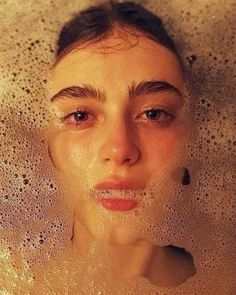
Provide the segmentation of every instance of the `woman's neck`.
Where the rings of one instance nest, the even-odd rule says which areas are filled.
[[[117,279],[126,279],[134,277],[147,277],[151,283],[163,287],[170,287],[177,286],[186,281],[189,277],[193,276],[196,272],[191,255],[179,251],[177,247],[162,247],[153,245],[151,242],[144,240],[140,240],[136,239],[134,243],[127,245],[120,245],[117,240],[110,243],[110,251],[113,276]],[[81,256],[87,255],[92,243],[95,239],[85,226],[79,221],[79,220],[75,220],[74,227],[74,233],[72,243],[75,253]]]
[[[155,248],[155,246],[149,242],[142,240],[140,240],[132,244],[124,246],[116,245],[111,245],[111,251],[113,270],[114,277],[118,279],[128,278],[136,276],[145,276],[149,267]]]

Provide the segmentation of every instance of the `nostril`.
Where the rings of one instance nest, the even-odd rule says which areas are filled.
[[[129,157],[125,158],[121,157],[119,158],[118,156],[114,156],[112,157],[108,158],[110,157],[108,157],[104,159],[104,162],[113,162],[120,165],[121,164],[133,164],[136,160],[136,158]]]

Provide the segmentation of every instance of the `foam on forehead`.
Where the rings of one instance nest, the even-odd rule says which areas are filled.
[[[234,41],[233,37],[235,14],[234,1],[221,2],[213,0],[199,2],[185,1],[180,5],[179,1],[149,2],[145,1],[147,7],[162,17],[167,28],[177,42],[185,65],[190,104],[192,112],[192,132],[188,147],[188,166],[191,176],[191,185],[184,187],[173,188],[176,193],[165,206],[165,213],[155,221],[153,218],[143,217],[148,226],[141,232],[142,236],[160,244],[173,244],[188,249],[193,255],[198,274],[184,284],[174,289],[163,289],[153,285],[143,278],[114,282],[110,276],[110,261],[108,245],[97,243],[86,258],[80,260],[70,252],[70,242],[72,231],[72,209],[65,206],[67,196],[60,188],[60,180],[49,159],[45,131],[51,118],[48,109],[47,85],[50,79],[50,69],[53,63],[57,36],[61,27],[74,13],[88,5],[88,1],[32,1],[20,4],[10,1],[2,2],[0,12],[2,30],[0,64],[1,69],[0,90],[1,112],[0,116],[1,190],[2,227],[1,240],[2,267],[0,280],[4,294],[25,294],[31,292],[41,294],[148,294],[224,294],[232,294],[235,288],[233,275],[235,267],[234,256],[235,200],[233,182],[233,150],[235,146],[233,135],[233,127],[235,78]],[[134,230],[141,230],[134,226]]]

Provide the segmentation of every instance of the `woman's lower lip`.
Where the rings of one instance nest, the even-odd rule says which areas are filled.
[[[124,199],[106,198],[100,198],[99,200],[102,206],[106,209],[113,211],[126,211],[131,210],[137,206],[137,201],[132,199]]]

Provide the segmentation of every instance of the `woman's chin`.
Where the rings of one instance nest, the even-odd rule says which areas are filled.
[[[131,229],[127,226],[115,226],[111,229],[109,242],[112,246],[113,245],[127,246],[135,243],[141,239],[139,238],[132,233]]]
[[[106,212],[108,214],[104,214],[103,209],[99,206],[91,202],[85,201],[81,201],[75,212],[75,220],[81,224],[90,234],[93,238],[94,241],[99,241],[114,245],[129,245],[135,243],[140,239],[134,234],[134,230],[132,224],[125,221],[121,218],[115,218],[111,215],[115,213]]]
[[[80,240],[79,244],[84,243],[86,240],[90,242],[101,242],[110,245],[114,245],[127,246],[135,243],[141,239],[138,236],[133,234],[131,226],[127,225],[120,225],[112,224],[112,222],[97,220],[93,223],[87,223],[83,221],[76,218],[74,225],[74,239]]]
[[[132,233],[131,227],[129,227],[129,225],[125,226],[117,225],[110,223],[112,224],[102,224],[99,231],[98,228],[90,228],[89,230],[91,234],[93,237],[94,241],[101,242],[106,244],[113,245],[127,246],[135,243],[141,239]]]

